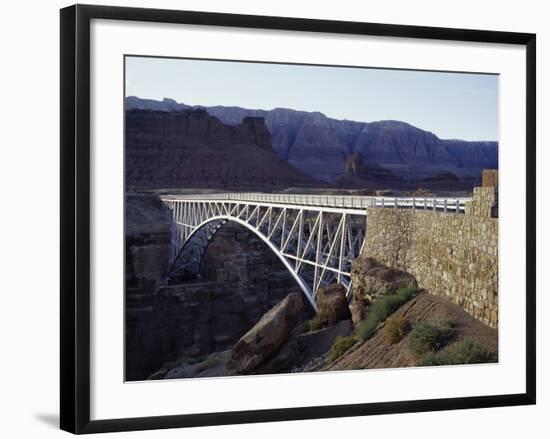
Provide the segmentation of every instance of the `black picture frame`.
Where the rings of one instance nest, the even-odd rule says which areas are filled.
[[[536,116],[536,38],[535,34],[337,21],[136,8],[77,5],[60,10],[60,58],[61,204],[61,277],[60,424],[62,429],[76,434],[151,429],[338,417],[536,404],[535,264],[536,176],[535,172]],[[91,19],[121,20],[299,31],[476,42],[512,44],[526,46],[526,160],[527,164],[526,257],[526,393],[488,396],[307,407],[216,413],[187,414],[120,419],[90,420],[90,147],[90,23]]]

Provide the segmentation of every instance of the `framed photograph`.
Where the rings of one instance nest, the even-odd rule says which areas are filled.
[[[165,10],[76,5],[61,11],[61,428],[74,433],[87,433],[535,404],[535,34]]]

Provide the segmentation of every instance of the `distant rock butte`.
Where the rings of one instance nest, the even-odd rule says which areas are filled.
[[[315,186],[319,184],[314,178],[295,168],[277,155],[272,148],[271,137],[263,119],[259,117],[244,117],[241,123],[234,125],[225,124],[202,109],[180,109],[171,112],[151,110],[126,110],[126,180],[128,187],[156,187],[192,187],[227,189],[281,189],[290,186]]]
[[[366,163],[374,163],[392,171],[405,180],[422,180],[431,176],[449,172],[461,178],[479,178],[483,168],[498,168],[498,143],[491,141],[441,140],[434,134],[400,121],[361,122],[332,119],[319,112],[308,112],[282,108],[270,110],[258,110],[235,107],[214,106],[210,107],[190,106],[166,98],[162,101],[148,100],[132,97],[126,97],[126,109],[152,109],[170,112],[193,108],[201,108],[224,123],[238,125],[247,117],[263,117],[270,133],[273,148],[279,156],[295,167],[318,179],[332,181],[341,175],[347,159],[352,154],[361,153]]]
[[[371,188],[390,187],[400,187],[405,185],[405,181],[388,169],[375,163],[369,163],[365,162],[361,153],[354,153],[347,157],[344,167],[343,173],[334,180],[335,184],[341,187],[352,188],[358,188],[367,187]]]

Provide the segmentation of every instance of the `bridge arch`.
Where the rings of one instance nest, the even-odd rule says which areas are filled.
[[[216,215],[203,221],[195,227],[186,238],[174,259],[171,270],[172,272],[177,267],[178,261],[186,256],[186,251],[193,243],[201,232],[205,231],[208,226],[215,226],[214,231],[207,241],[210,240],[218,229],[228,222],[238,224],[244,227],[248,230],[252,232],[275,254],[292,276],[299,286],[311,306],[316,310],[316,305],[313,292],[307,283],[297,271],[289,259],[285,257],[278,247],[263,233],[252,225],[243,219],[228,215]],[[199,246],[205,246],[209,243],[198,243]],[[202,258],[202,254],[198,256]]]

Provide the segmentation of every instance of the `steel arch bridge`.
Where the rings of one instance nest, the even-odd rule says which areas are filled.
[[[171,266],[168,277],[174,278],[189,273],[198,274],[208,244],[218,229],[228,222],[237,223],[251,231],[257,236],[274,252],[296,280],[311,305],[315,309],[315,295],[318,288],[335,282],[344,285],[349,298],[351,287],[351,263],[362,252],[367,224],[367,207],[412,208],[456,212],[463,212],[466,199],[372,197],[246,193],[221,193],[215,194],[171,195],[161,197],[165,218],[172,225]]]

